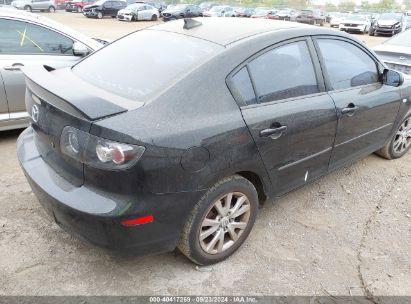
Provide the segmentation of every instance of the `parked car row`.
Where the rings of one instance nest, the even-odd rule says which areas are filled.
[[[353,33],[369,34],[370,36],[379,35],[385,35],[392,36],[408,29],[411,27],[411,17],[403,13],[394,12],[390,13],[372,14],[368,13],[340,13],[337,12],[329,14],[330,27],[339,27],[340,30]]]

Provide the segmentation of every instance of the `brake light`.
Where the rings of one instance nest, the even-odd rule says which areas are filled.
[[[153,222],[154,218],[153,215],[150,215],[146,216],[133,219],[126,219],[121,221],[121,224],[124,226],[128,227],[135,226],[143,224],[145,224]]]
[[[62,153],[63,153],[80,162],[100,169],[117,170],[121,170],[129,168],[135,164],[142,156],[145,150],[145,147],[111,141],[106,139],[95,136],[72,127],[67,126],[63,130],[60,140],[60,146]]]

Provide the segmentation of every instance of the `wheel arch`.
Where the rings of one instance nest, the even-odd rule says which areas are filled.
[[[260,176],[257,174],[251,171],[241,171],[234,173],[244,178],[251,182],[254,186],[257,192],[260,206],[261,205],[263,205],[266,201],[268,199],[267,188],[264,184]]]

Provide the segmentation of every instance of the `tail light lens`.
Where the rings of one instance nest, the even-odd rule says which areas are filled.
[[[139,146],[121,143],[112,141],[92,135],[72,127],[67,126],[63,130],[60,140],[61,152],[76,160],[83,163],[97,168],[111,170],[122,170],[132,167],[141,157],[146,149],[142,146]]]

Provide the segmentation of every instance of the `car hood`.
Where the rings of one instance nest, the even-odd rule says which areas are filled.
[[[131,100],[124,98],[93,86],[87,82],[83,80],[73,73],[71,68],[65,68],[54,70],[53,68],[42,66],[34,66],[21,68],[27,79],[35,83],[49,92],[66,101],[72,107],[83,114],[86,118],[92,121],[122,113],[141,107],[144,103]]]
[[[134,11],[130,9],[122,9],[118,11],[118,14],[120,14],[133,13]]]
[[[377,21],[378,25],[387,26],[391,26],[397,23],[398,23],[400,22],[394,19],[391,20],[379,20]]]
[[[170,14],[183,13],[183,10],[165,10],[164,9],[163,14],[166,13]]]
[[[99,5],[91,4],[92,5],[87,5],[83,7],[85,8],[94,8],[101,7]]]

